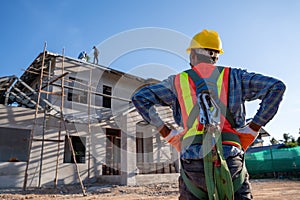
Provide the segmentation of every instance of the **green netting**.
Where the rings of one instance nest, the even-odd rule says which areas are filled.
[[[245,156],[246,165],[249,173],[252,174],[256,174],[272,172],[289,172],[300,171],[300,147],[296,147],[292,148],[276,149],[271,149],[253,153],[247,153]]]

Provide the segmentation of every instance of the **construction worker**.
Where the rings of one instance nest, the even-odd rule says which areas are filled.
[[[86,51],[84,51],[80,52],[80,54],[78,55],[78,59],[82,60],[87,62],[89,59],[87,54]]]
[[[241,69],[226,67],[216,66],[219,55],[223,53],[221,40],[217,32],[210,30],[204,30],[194,36],[187,50],[189,54],[191,69],[169,77],[161,82],[153,85],[143,87],[133,95],[132,101],[138,111],[145,120],[156,127],[163,138],[180,152],[181,172],[179,179],[179,199],[252,199],[251,188],[247,171],[244,162],[244,153],[248,147],[255,139],[261,127],[266,125],[276,114],[285,89],[284,83],[279,80],[256,73],[251,73]],[[199,112],[196,108],[196,116],[193,108],[198,104],[197,97],[199,86],[194,78],[199,82],[204,81],[206,90],[221,109],[220,123],[221,137],[216,142],[211,151],[216,147],[216,155],[208,159],[208,153],[204,155],[204,134],[209,135],[209,129],[199,122]],[[179,126],[183,127],[183,131],[174,130],[164,123],[155,110],[155,105],[170,106],[173,112],[174,120]],[[261,100],[258,110],[250,123],[245,124],[245,101],[257,100]]]
[[[95,64],[98,64],[98,62],[99,50],[95,47],[97,46],[93,46],[94,53],[93,51],[94,55],[93,63]]]

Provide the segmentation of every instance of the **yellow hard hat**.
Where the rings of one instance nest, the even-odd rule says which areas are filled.
[[[219,54],[223,54],[222,43],[220,38],[217,32],[212,30],[207,30],[205,29],[195,35],[190,43],[190,46],[187,48],[187,52],[190,53],[190,50],[193,48],[206,48],[215,50],[219,51]]]

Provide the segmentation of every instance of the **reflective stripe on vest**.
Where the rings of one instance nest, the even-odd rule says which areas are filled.
[[[197,102],[195,86],[192,80],[191,80],[186,72],[183,72],[175,76],[175,87],[177,91],[178,100],[181,108],[181,112],[184,125],[184,128],[186,132],[184,136],[184,138],[197,134],[202,134],[203,132],[203,125],[199,123],[199,120],[196,120],[198,116],[193,123],[192,121],[192,126],[190,127],[187,126],[188,118],[194,106]]]
[[[227,132],[236,133],[229,122],[226,118],[226,112],[228,95],[229,73],[230,69],[227,67],[217,67],[210,64],[201,63],[191,69],[199,76],[204,79],[207,86],[210,92],[215,93],[218,98],[214,100],[219,104],[223,104],[222,108],[226,110],[221,111],[221,122],[222,132]],[[192,110],[197,103],[196,90],[196,85],[186,71],[181,73],[176,75],[175,78],[175,86],[177,93],[178,99],[181,109],[184,128],[186,132],[182,139],[197,135],[203,134],[203,125],[199,123],[199,115],[191,124],[190,128],[187,123]],[[236,142],[226,141],[222,143],[229,144],[240,147]]]

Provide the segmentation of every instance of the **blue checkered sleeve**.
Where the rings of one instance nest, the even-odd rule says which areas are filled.
[[[237,69],[232,69],[231,72],[230,85],[229,106],[231,111],[234,115],[237,126],[241,126],[244,122],[245,114],[244,109],[240,109],[241,105],[243,106],[246,101],[261,100],[259,108],[252,120],[257,124],[263,126],[267,124],[274,116],[277,112],[284,93],[286,87],[283,82],[277,79],[256,73],[250,73],[245,70]]]
[[[157,127],[163,126],[163,122],[156,111],[155,106],[157,105],[164,106],[168,106],[172,107],[173,113],[176,121],[178,124],[179,119],[176,119],[180,117],[179,110],[179,106],[176,94],[173,83],[174,79],[174,76],[170,76],[169,78],[159,83],[152,85],[146,86],[141,89],[134,94],[132,98],[132,102],[135,106],[137,110],[144,119],[151,124]]]

